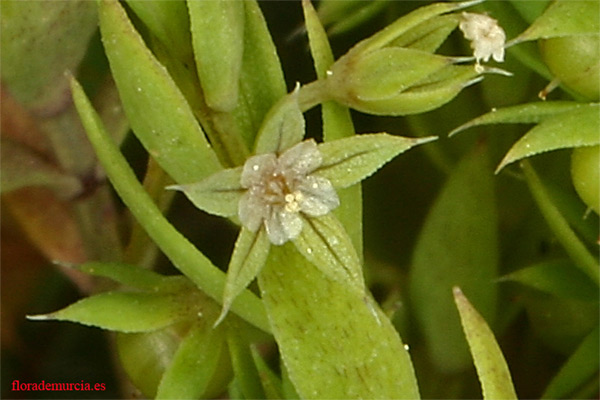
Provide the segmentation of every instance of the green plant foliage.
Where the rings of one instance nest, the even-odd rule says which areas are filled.
[[[487,152],[480,146],[466,156],[451,174],[428,215],[414,250],[410,280],[410,297],[415,306],[415,312],[426,340],[430,356],[437,367],[446,372],[460,371],[469,365],[469,354],[452,298],[452,287],[459,285],[493,327],[497,298],[497,287],[493,281],[498,267],[497,219],[495,206],[493,176],[489,168]]]
[[[352,398],[411,399],[420,398],[409,356],[391,323],[370,299],[358,291],[349,289],[347,285],[327,278],[290,245],[272,248],[268,262],[259,277],[259,284],[272,327],[291,380],[301,398]]]
[[[482,389],[484,399],[517,399],[508,367],[492,331],[485,321],[464,295],[458,286],[453,289],[454,299],[460,315],[461,321],[478,374]]]
[[[575,149],[572,154],[571,173],[574,186],[578,194],[585,204],[600,215],[600,146],[590,146]]]

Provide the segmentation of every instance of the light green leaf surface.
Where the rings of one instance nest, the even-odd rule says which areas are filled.
[[[361,260],[363,259],[362,218],[362,189],[359,182],[351,187],[343,189],[338,189],[338,196],[340,200],[340,206],[334,210],[334,215],[336,215],[348,233]],[[327,76],[327,72],[334,61],[334,57],[325,30],[310,1],[302,2],[310,48],[318,78],[324,80]],[[355,132],[349,109],[333,101],[329,101],[321,104],[321,109],[323,124],[323,140],[326,142],[353,136]],[[338,3],[334,1],[327,4]]]
[[[435,52],[447,38],[452,31],[458,26],[460,19],[460,14],[451,14],[447,15],[435,17],[422,23],[400,36],[391,43],[392,46],[404,47],[431,52]]]
[[[223,330],[219,328],[213,329],[209,324],[199,323],[192,327],[180,344],[164,374],[158,387],[156,399],[194,399],[203,397],[216,370],[219,365],[222,351],[226,351],[223,345],[225,340]]]
[[[597,34],[600,29],[600,13],[598,13],[598,2],[586,0],[570,0],[566,1],[555,1],[546,9],[544,13],[531,24],[528,29],[512,41],[517,42],[523,41],[575,35],[588,34]]]
[[[94,261],[72,267],[82,272],[95,276],[104,277],[109,278],[123,285],[138,289],[153,291],[158,290],[167,286],[173,281],[174,276],[168,277],[149,270],[132,265],[118,262],[92,262]]]
[[[244,1],[219,0],[205,1],[189,0],[187,4],[189,9],[193,45],[196,65],[206,102],[210,107],[217,111],[226,112],[232,111],[237,106],[239,81],[244,49]]]
[[[563,216],[560,210],[556,207],[539,177],[533,168],[527,162],[523,162],[522,167],[531,192],[536,203],[539,209],[550,228],[564,248],[566,252],[574,263],[579,268],[593,280],[596,284],[600,284],[600,272],[598,259],[589,252],[586,247],[577,236]]]
[[[451,174],[431,208],[421,231],[413,254],[410,278],[410,295],[417,318],[425,338],[429,355],[436,366],[442,371],[451,372],[460,371],[472,364],[452,297],[452,287],[459,286],[467,293],[488,321],[493,322],[497,298],[496,273],[498,265],[498,254],[497,219],[493,183],[494,177],[489,166],[486,148],[478,147],[466,155]]]
[[[100,25],[104,45],[126,114],[136,135],[150,154],[177,183],[190,183],[198,181],[221,168],[216,156],[209,145],[186,100],[166,70],[156,59],[146,46],[119,3],[113,0],[101,0],[100,5]]]
[[[244,0],[245,12],[244,39],[244,50],[241,70],[238,106],[233,113],[241,128],[242,135],[246,141],[248,148],[253,148],[257,134],[265,116],[274,104],[286,94],[286,86],[281,66],[276,49],[261,11],[255,0]]]
[[[582,300],[587,301],[595,301],[598,297],[598,287],[587,276],[577,269],[567,260],[561,260],[559,261],[550,261],[537,264],[515,271],[501,278],[502,281],[513,281],[558,297],[562,297]]]
[[[294,91],[285,97],[276,105],[275,105],[267,115],[259,131],[255,151],[256,154],[270,153],[280,153],[286,150],[302,140],[305,132],[305,123],[303,115],[298,103],[298,96],[299,86]]]
[[[259,286],[284,363],[290,378],[301,398],[310,399],[367,399],[419,399],[419,394],[413,369],[408,354],[392,324],[372,300],[346,284],[329,279],[295,250],[291,244],[272,248],[267,264],[259,276]]]
[[[281,378],[279,378],[267,364],[261,355],[257,347],[253,345],[251,349],[252,356],[258,372],[260,381],[264,390],[266,399],[271,399],[275,400],[284,398]]]
[[[577,388],[584,385],[589,378],[597,377],[599,371],[600,337],[599,333],[600,329],[597,326],[582,342],[556,375],[553,378],[541,397],[543,399],[550,399],[567,398],[575,392]]]
[[[102,123],[78,83],[73,79],[72,84],[73,98],[83,124],[96,153],[115,189],[130,211],[147,233],[177,268],[209,296],[221,304],[225,282],[225,274],[216,267],[168,222],[143,188],[110,136],[104,129]],[[239,300],[232,305],[233,310],[252,324],[267,332],[270,330],[261,301],[252,293],[245,291],[239,295]]]
[[[65,101],[69,88],[69,81],[64,71],[75,71],[85,55],[89,42],[97,27],[97,18],[96,5],[88,0],[43,2],[29,1],[3,1],[0,22],[1,32],[0,36],[1,58],[1,74],[3,85],[7,86],[13,96],[28,108],[32,109],[41,114],[52,115],[66,107]]]
[[[356,289],[361,294],[364,290],[364,284],[361,263],[350,239],[341,224],[333,214],[330,213],[320,217],[311,218],[303,217],[303,228],[299,236],[293,241],[297,249],[305,258],[311,262],[325,275],[332,279]]]
[[[250,348],[250,344],[245,340],[241,334],[240,326],[232,322],[227,332],[227,341],[234,373],[237,384],[242,393],[244,398],[249,399],[262,399],[266,398],[261,382],[261,379]]]
[[[0,192],[4,193],[30,186],[43,186],[49,188],[59,197],[68,199],[74,197],[83,190],[82,184],[77,177],[67,174],[35,152],[31,149],[13,141],[4,138],[1,140],[0,153],[0,168],[2,172],[0,175]]]
[[[258,274],[264,265],[268,256],[270,247],[270,242],[265,230],[262,226],[257,232],[253,232],[243,226],[235,244],[235,247],[228,267],[222,303],[223,306],[221,314],[215,324],[219,324],[226,315],[233,302],[237,297],[254,279]]]
[[[240,184],[242,168],[226,169],[220,171],[197,183],[193,183],[185,185],[173,185],[166,188],[183,191],[190,201],[198,208],[211,214],[220,216],[229,217],[237,215],[238,209],[238,204],[244,192]]]
[[[499,171],[507,165],[516,161],[541,153],[554,150],[567,148],[596,145],[600,144],[600,110],[600,104],[590,104],[546,119],[532,129],[513,145],[496,170]]]
[[[190,30],[190,26],[186,4],[184,0],[153,1],[141,0],[126,0],[127,5],[131,8],[138,18],[140,18],[148,28],[162,43],[166,48],[182,61],[187,61],[193,54],[192,50]]]
[[[547,102],[537,102],[502,108],[498,109],[494,109],[490,112],[482,115],[460,126],[449,133],[449,137],[470,128],[483,125],[505,123],[538,123],[556,115],[582,108],[588,107],[588,105],[580,103],[568,101],[549,101]]]
[[[63,309],[49,314],[29,316],[30,320],[55,320],[76,322],[81,324],[119,332],[146,332],[159,329],[170,325],[187,316],[190,310],[185,306],[184,297],[173,294],[166,294],[131,292],[107,292],[85,298]]]
[[[500,348],[491,330],[484,319],[471,304],[459,288],[455,287],[453,290],[454,297],[460,316],[462,324],[478,374],[482,389],[484,399],[489,400],[498,400],[517,399],[508,367]]]
[[[436,137],[416,138],[407,138],[381,133],[377,134],[363,134],[323,143],[318,146],[323,158],[323,163],[313,174],[329,179],[335,188],[346,188],[368,177],[397,155],[415,146],[429,142],[436,139]]]

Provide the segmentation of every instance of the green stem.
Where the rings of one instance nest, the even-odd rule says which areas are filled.
[[[560,212],[553,203],[539,177],[529,162],[523,161],[522,167],[531,192],[537,205],[549,226],[556,236],[573,262],[597,284],[600,285],[600,270],[597,260],[590,253],[585,246],[576,235]]]
[[[74,100],[90,140],[96,151],[97,157],[105,168],[108,176],[118,194],[138,221],[145,229],[148,234],[178,269],[198,286],[198,287],[221,305],[225,281],[225,274],[217,268],[181,234],[169,223],[141,185],[125,159],[112,139],[105,131],[101,121],[89,102],[84,92],[76,81],[72,80],[71,84]],[[261,300],[249,291],[245,290],[232,305],[231,310],[247,321],[266,332],[271,330]]]

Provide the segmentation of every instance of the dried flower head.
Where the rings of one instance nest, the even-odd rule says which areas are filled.
[[[459,27],[466,39],[471,40],[471,47],[474,51],[474,56],[477,62],[476,68],[479,67],[479,60],[487,62],[491,56],[496,61],[501,63],[504,59],[504,48],[506,36],[504,30],[499,26],[497,21],[487,15],[463,12],[461,21]]]
[[[311,175],[322,163],[322,157],[314,140],[305,140],[288,149],[278,157],[273,153],[257,155],[248,159],[244,165],[241,177],[241,186],[247,190],[239,202],[238,216],[243,225],[252,231],[257,231],[263,222],[269,238],[273,244],[280,245],[298,236],[302,229],[302,219],[299,212],[311,217],[323,216],[339,205],[339,198],[329,179]]]

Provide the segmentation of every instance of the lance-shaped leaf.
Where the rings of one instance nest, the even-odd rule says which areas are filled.
[[[231,217],[237,215],[239,202],[244,192],[240,184],[241,178],[242,168],[226,169],[218,172],[199,182],[185,185],[178,185],[168,186],[167,189],[171,189],[183,191],[190,201],[197,207],[211,214],[227,217]]]
[[[435,140],[438,137],[414,138],[407,138],[380,133],[378,134],[363,134],[320,144],[319,149],[323,157],[323,164],[313,173],[329,180],[335,188],[346,188],[368,177],[397,155],[415,146]]]
[[[482,115],[456,128],[448,134],[452,136],[470,128],[483,125],[505,123],[538,123],[557,115],[584,107],[588,107],[588,105],[580,103],[568,101],[551,101],[547,102],[537,102],[498,109],[494,109],[490,112]]]
[[[569,395],[573,394],[578,387],[585,384],[588,379],[595,377],[597,378],[600,366],[599,362],[600,342],[600,328],[596,327],[582,342],[562,367],[558,373],[551,381],[542,395],[541,399],[548,399],[569,398]]]
[[[222,328],[211,329],[210,325],[199,323],[192,327],[186,336],[181,342],[161,380],[156,395],[156,399],[192,399],[203,398],[218,367],[222,354],[226,350],[223,345],[225,340]]]
[[[333,214],[330,213],[320,217],[312,218],[303,217],[303,228],[299,236],[293,241],[298,251],[318,268],[323,274],[336,281],[348,284],[361,291],[365,290],[360,260],[354,248],[350,239],[341,224]]]
[[[498,167],[496,172],[513,162],[541,153],[558,149],[596,145],[600,144],[600,136],[598,132],[600,128],[600,104],[589,104],[544,120],[513,145]]]
[[[126,114],[136,135],[150,154],[177,183],[196,182],[221,168],[218,159],[208,143],[188,103],[164,66],[157,61],[133,26],[119,2],[112,0],[102,0],[100,4],[100,26],[104,45]]]
[[[201,1],[191,0],[187,2],[189,10],[191,25],[192,39],[198,74],[207,104],[212,108],[219,111],[226,112],[233,110],[237,104],[240,73],[244,48],[244,38],[245,6],[243,1],[218,0],[212,1]]]
[[[463,327],[477,371],[482,388],[483,398],[487,400],[498,399],[517,399],[508,367],[492,331],[483,318],[471,304],[458,287],[453,288],[454,297],[460,316]]]
[[[300,397],[306,399],[375,399],[419,399],[419,393],[409,355],[392,324],[370,299],[344,282],[335,281],[327,277],[295,250],[294,245],[272,246],[268,262],[258,278],[262,295],[281,354],[285,368]]]
[[[298,99],[299,85],[293,92],[281,99],[279,103],[275,105],[267,115],[258,133],[255,154],[272,153],[280,153],[291,147],[303,139],[305,131],[305,121],[298,103]]]
[[[258,274],[264,265],[268,255],[270,247],[270,242],[265,230],[262,226],[257,232],[253,232],[243,226],[236,242],[235,247],[228,268],[223,297],[223,306],[221,314],[215,323],[216,326],[223,320],[237,296],[247,287]]]
[[[183,297],[172,294],[166,294],[131,292],[118,292],[114,291],[100,294],[85,298],[61,310],[48,314],[28,316],[30,320],[52,320],[69,321],[119,332],[145,332],[159,329],[170,325],[187,316],[189,312],[187,308]]]
[[[78,270],[94,276],[104,277],[109,278],[123,285],[138,289],[147,290],[156,290],[165,287],[177,277],[169,277],[161,275],[155,272],[132,265],[124,263],[114,262],[86,262],[86,263],[72,267]]]
[[[555,1],[546,10],[542,15],[533,22],[528,29],[510,42],[517,43],[523,41],[565,36],[588,34],[597,34],[600,28],[600,15],[598,12],[598,4],[594,1]]]
[[[248,342],[241,333],[242,331],[236,322],[231,321],[229,329],[227,331],[227,343],[229,348],[231,359],[236,381],[243,395],[243,398],[250,399],[265,399],[265,393],[261,384],[261,379]]]
[[[432,52],[436,51],[439,47],[447,38],[452,31],[458,26],[460,19],[460,14],[449,14],[451,15],[438,16],[420,24],[394,40],[390,45]]]

